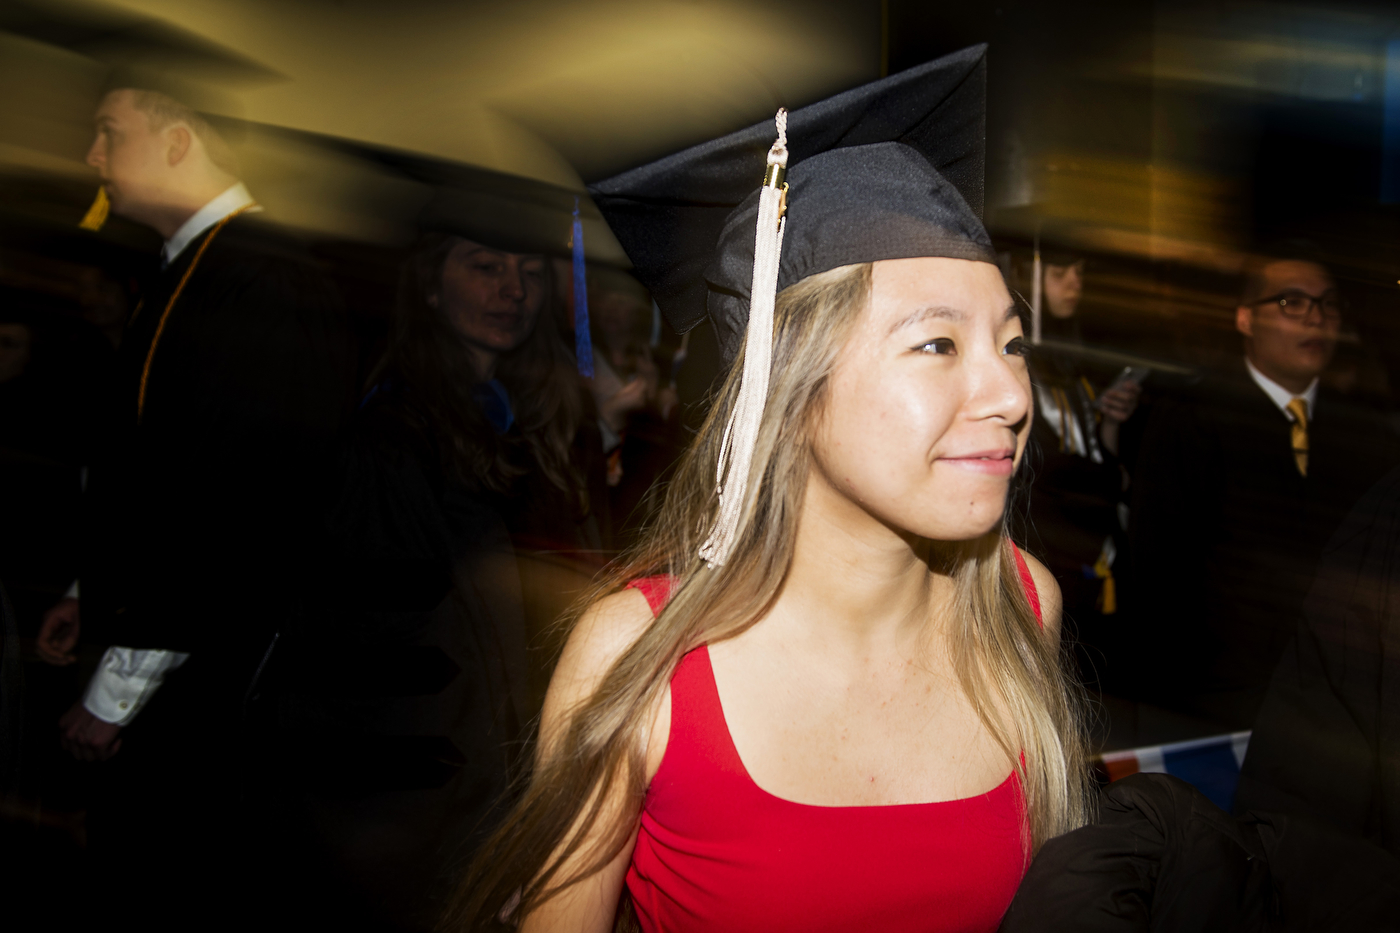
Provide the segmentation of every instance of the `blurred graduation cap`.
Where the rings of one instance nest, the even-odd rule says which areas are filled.
[[[119,87],[134,87],[159,91],[202,113],[232,114],[232,101],[219,92],[224,88],[285,80],[285,76],[215,42],[160,20],[114,7],[83,2],[39,3],[28,0],[0,0],[0,30],[78,53],[105,67],[108,72],[102,86],[104,91]]]
[[[998,209],[987,225],[996,233],[998,243],[1016,249],[1032,250],[1038,248],[1041,252],[1043,261],[1048,264],[1067,265],[1085,259],[1092,251],[1085,246],[1093,226],[1064,218],[1057,213],[1053,205],[1042,203],[1031,203]]]
[[[429,194],[416,220],[419,230],[454,234],[506,252],[572,256],[574,211],[577,204],[580,216],[601,234],[603,219],[583,192],[508,173],[406,153],[352,144],[365,158],[423,185]]]
[[[843,264],[913,256],[946,256],[995,262],[993,249],[979,218],[983,200],[985,140],[985,45],[978,45],[797,110],[787,116],[787,227],[779,266],[778,289],[811,275]],[[600,209],[673,328],[684,334],[709,314],[715,322],[726,359],[734,358],[743,337],[754,252],[752,230],[774,126],[767,121],[590,186]]]
[[[1029,259],[1029,295],[1027,299],[1030,308],[1032,344],[1042,344],[1043,308],[1043,278],[1045,265],[1068,266],[1087,261],[1090,252],[1082,246],[1083,226],[1057,216],[1050,206],[1042,203],[1029,203],[1003,208],[995,213],[995,227],[999,232],[998,240],[1013,256],[1017,253]]]
[[[581,376],[594,376],[587,301],[586,258],[590,255],[617,262],[621,254],[602,217],[585,193],[521,176],[355,143],[342,143],[343,147],[389,170],[418,182],[428,194],[415,222],[418,231],[453,234],[505,252],[569,257],[572,264],[572,303],[576,358]],[[593,229],[586,236],[585,225]]]

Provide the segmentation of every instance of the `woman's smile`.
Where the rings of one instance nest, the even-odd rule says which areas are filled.
[[[1015,450],[1011,448],[996,449],[962,454],[946,455],[939,457],[939,461],[961,469],[993,476],[1010,476],[1015,468]]]

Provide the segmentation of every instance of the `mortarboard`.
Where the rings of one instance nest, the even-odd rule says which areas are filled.
[[[995,261],[990,241],[981,224],[985,144],[985,46],[976,46],[791,112],[787,117],[789,206],[778,288],[836,266],[878,259],[936,255]],[[594,199],[633,264],[637,278],[651,291],[667,320],[681,334],[693,328],[711,312],[727,360],[733,360],[743,336],[753,243],[741,230],[743,213],[752,230],[767,153],[774,137],[773,122],[766,121],[717,140],[707,142],[590,186]],[[737,305],[716,296],[740,295]]]
[[[380,160],[433,186],[433,194],[419,216],[419,229],[460,235],[481,244],[510,252],[570,256],[572,268],[573,322],[576,362],[581,376],[593,378],[594,370],[586,286],[585,221],[603,226],[597,211],[580,193],[533,179],[462,165],[450,165],[400,153],[380,152]]]
[[[728,421],[718,469],[719,515],[699,555],[713,568],[724,564],[732,548],[751,475],[763,475],[752,458],[770,376],[773,311],[776,292],[811,275],[845,265],[896,258],[945,257],[996,263],[995,251],[981,220],[985,142],[985,46],[976,46],[792,112],[779,111],[775,125],[763,123],[676,154],[589,187],[596,202],[633,264],[637,278],[650,289],[674,328],[683,334],[709,314],[727,362],[745,348],[740,388]]]

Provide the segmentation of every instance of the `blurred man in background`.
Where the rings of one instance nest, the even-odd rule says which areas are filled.
[[[147,928],[212,929],[238,918],[227,894],[252,863],[244,804],[253,797],[244,719],[258,673],[290,616],[311,547],[311,493],[323,450],[353,404],[354,358],[334,288],[296,244],[252,216],[257,210],[224,139],[201,115],[161,92],[118,83],[97,109],[97,136],[88,154],[116,213],[155,229],[164,239],[160,272],[146,289],[122,344],[102,448],[90,471],[79,592],[52,610],[40,636],[41,648],[60,658],[76,639],[79,609],[89,640],[109,646],[82,699],[60,720],[65,744],[79,759],[106,761],[88,821],[96,904],[142,904],[140,922]]]
[[[1251,726],[1270,674],[1294,625],[1321,547],[1352,503],[1397,460],[1395,438],[1389,430],[1319,388],[1319,378],[1333,356],[1346,305],[1329,270],[1296,248],[1250,261],[1234,322],[1243,339],[1244,359],[1230,371],[1208,376],[1185,393],[1158,406],[1147,429],[1135,476],[1131,533],[1140,592],[1154,594],[1140,623],[1154,651],[1161,702],[1233,730]]]

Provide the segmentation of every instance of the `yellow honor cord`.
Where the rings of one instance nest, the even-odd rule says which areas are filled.
[[[170,297],[159,320],[144,362],[139,383],[137,405],[137,423],[140,424],[144,415],[144,408],[151,368],[161,338],[170,315],[190,278],[211,243],[221,230],[236,217],[258,206],[254,203],[250,203],[223,218],[206,235]]]
[[[110,202],[105,187],[99,187],[98,192],[92,204],[78,226],[84,230],[99,231],[104,225],[110,213]]]

